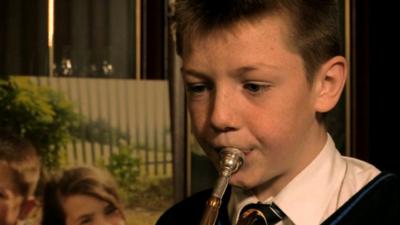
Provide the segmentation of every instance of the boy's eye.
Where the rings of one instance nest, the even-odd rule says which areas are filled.
[[[104,213],[105,215],[109,215],[112,214],[118,210],[116,207],[110,204],[108,205],[104,208]]]
[[[4,190],[0,190],[0,199],[6,200],[10,198],[9,194]]]
[[[244,84],[244,89],[245,89],[250,92],[256,94],[254,93],[258,93],[265,90],[268,86],[266,84],[252,83],[248,83]]]
[[[206,85],[202,83],[197,83],[195,84],[186,84],[186,91],[190,94],[198,94],[203,92],[207,90],[208,89],[207,85]]]

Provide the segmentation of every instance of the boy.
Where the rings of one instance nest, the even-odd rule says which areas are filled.
[[[195,136],[211,160],[217,165],[219,151],[226,147],[239,148],[244,154],[244,165],[230,179],[230,186],[224,196],[216,224],[245,224],[314,225],[323,223],[328,224],[393,224],[392,219],[398,215],[398,194],[395,190],[396,178],[391,175],[380,175],[380,171],[370,164],[351,158],[341,156],[323,125],[323,116],[336,105],[345,84],[347,69],[346,60],[341,56],[338,34],[337,8],[335,0],[228,0],[224,1],[178,0],[176,5],[177,17],[177,50],[183,60],[182,73],[187,92],[188,106]],[[159,219],[158,224],[199,224],[207,198],[211,195],[210,190],[195,195],[174,206]],[[253,223],[244,223],[256,210],[262,216]],[[248,208],[249,203],[268,203],[267,209],[259,205],[250,205],[259,208],[255,209]],[[374,207],[384,193],[382,200],[393,200],[382,206]],[[376,208],[380,209],[380,220],[370,212]],[[364,196],[369,196],[373,206],[366,204]],[[275,221],[268,221],[272,211]],[[373,198],[370,193],[375,193]]]
[[[39,178],[40,165],[38,156],[35,149],[31,143],[23,139],[4,131],[0,131],[0,225],[10,225],[23,224],[29,213],[35,206],[34,192]]]

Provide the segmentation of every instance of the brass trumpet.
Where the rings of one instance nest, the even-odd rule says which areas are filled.
[[[230,178],[233,173],[237,172],[244,162],[244,156],[243,152],[236,148],[231,147],[222,149],[220,155],[219,176],[216,185],[215,185],[211,196],[206,203],[206,205],[200,225],[214,225],[218,216],[218,212],[221,205],[222,198],[226,190]]]

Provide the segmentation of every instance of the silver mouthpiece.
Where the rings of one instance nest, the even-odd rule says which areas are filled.
[[[234,173],[241,167],[244,162],[244,156],[243,152],[236,148],[230,147],[221,150],[220,155],[220,172],[222,176],[229,177]]]
[[[222,196],[226,189],[230,178],[233,173],[237,172],[244,162],[244,156],[243,152],[236,148],[231,147],[227,147],[227,148],[222,149],[220,153],[220,158],[219,171],[220,175],[214,187],[213,193],[212,195],[220,199],[222,198]]]

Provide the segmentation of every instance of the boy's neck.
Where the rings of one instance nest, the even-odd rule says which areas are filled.
[[[319,154],[327,143],[328,136],[327,132],[324,127],[320,126],[318,130],[317,135],[315,135],[314,142],[315,149],[309,151],[308,157],[304,158],[302,163],[300,164],[301,166],[279,176],[275,177],[267,182],[263,184],[256,187],[252,190],[255,195],[260,201],[264,201],[270,198],[275,196],[289,183],[309,165]]]

